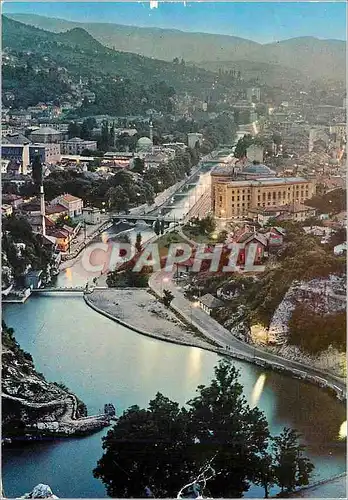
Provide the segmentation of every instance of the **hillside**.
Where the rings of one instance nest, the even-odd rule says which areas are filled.
[[[173,30],[153,28],[145,28],[103,23],[81,23],[46,17],[26,14],[11,14],[9,17],[34,26],[58,33],[77,27],[85,29],[97,40],[107,46],[122,51],[135,53],[164,60],[172,60],[176,57],[185,59],[206,68],[209,61],[230,66],[232,62],[244,61],[281,66],[278,71],[284,71],[284,67],[294,70],[312,79],[331,78],[334,74],[336,79],[345,80],[345,54],[346,46],[345,42],[338,40],[322,40],[312,37],[301,37],[263,45],[252,41],[232,36],[182,32],[178,30]]]
[[[65,68],[72,79],[78,81],[81,75],[94,81],[88,89],[96,93],[96,103],[100,105],[99,113],[113,112],[122,115],[127,111],[136,114],[150,108],[160,111],[171,111],[171,99],[178,93],[188,93],[205,99],[214,85],[216,96],[224,93],[231,87],[232,79],[227,76],[217,79],[215,74],[200,68],[147,58],[139,55],[116,51],[103,46],[82,28],[74,28],[66,32],[56,34],[18,22],[2,16],[2,39],[3,49],[9,49],[17,53],[17,67],[6,65],[3,80],[3,91],[14,91],[13,86],[22,93],[31,83],[35,73],[31,74],[27,66],[54,71],[58,68]],[[36,94],[31,92],[31,99]],[[23,66],[27,68],[23,74]],[[95,83],[100,77],[102,81]],[[37,92],[36,98],[41,99]],[[24,99],[23,106],[28,101]]]
[[[31,355],[21,349],[15,339],[13,330],[2,324],[2,426],[3,438],[21,440],[37,439],[48,437],[82,435],[97,431],[109,424],[109,419],[103,415],[93,418],[85,418],[87,414],[86,406],[62,384],[51,383],[46,381],[43,375],[36,371]]]

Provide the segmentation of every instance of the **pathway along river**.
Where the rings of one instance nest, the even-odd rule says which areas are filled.
[[[112,402],[116,406],[118,415],[130,405],[146,406],[158,391],[182,404],[192,397],[197,386],[209,382],[218,359],[218,355],[196,348],[179,346],[147,338],[125,328],[98,314],[86,306],[81,296],[67,295],[60,296],[33,296],[24,305],[4,304],[4,319],[8,325],[14,328],[20,345],[32,354],[36,367],[51,381],[62,381],[86,403],[90,414],[100,411],[105,403]],[[339,428],[346,418],[344,406],[318,387],[236,360],[235,364],[240,370],[242,383],[249,404],[256,404],[265,412],[272,434],[279,433],[284,425],[296,428],[303,434],[308,453],[316,467],[314,479],[324,479],[345,471],[345,442],[339,439]],[[100,481],[93,478],[92,471],[102,454],[101,439],[106,430],[85,438],[57,440],[53,442],[42,442],[4,450],[2,460],[2,475],[6,497],[19,497],[39,483],[49,484],[56,495],[62,498],[106,498],[104,486]],[[83,274],[78,260],[58,277],[58,285],[84,284],[88,277]],[[251,498],[263,498],[263,490],[253,485],[245,496]],[[177,216],[188,208],[182,207],[184,197],[177,196],[175,212]],[[118,228],[113,228],[100,237],[105,240],[116,235]],[[140,227],[131,232],[132,240]],[[203,174],[200,178],[200,183],[206,179]],[[143,234],[151,234],[142,230]]]

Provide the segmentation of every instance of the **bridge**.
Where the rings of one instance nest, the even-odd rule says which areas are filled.
[[[95,290],[104,290],[108,288],[106,287],[94,287],[92,286],[87,289],[86,290],[86,286],[82,286],[78,287],[58,287],[36,288],[32,289],[32,293],[78,293],[91,292]]]
[[[125,215],[121,214],[122,215],[112,215],[113,222],[128,221],[132,223],[135,223],[139,221],[143,221],[148,224],[151,225],[157,220],[163,221],[165,227],[168,227],[171,223],[175,223],[180,222],[175,217],[171,216],[162,216],[154,214],[141,214],[135,215],[129,214]]]

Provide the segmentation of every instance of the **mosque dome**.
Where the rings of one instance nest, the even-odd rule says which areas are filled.
[[[253,165],[249,165],[243,169],[241,173],[244,174],[264,175],[268,176],[272,175],[272,176],[276,175],[276,172],[271,169],[267,166],[263,164],[251,164]]]
[[[150,139],[147,137],[141,137],[137,142],[137,150],[147,150],[151,149],[152,145],[153,145],[151,139]]]

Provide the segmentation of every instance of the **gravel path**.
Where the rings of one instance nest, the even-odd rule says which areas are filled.
[[[96,307],[131,326],[155,337],[178,341],[199,347],[212,347],[209,343],[195,336],[195,334],[189,331],[188,326],[178,318],[176,314],[162,304],[152,295],[144,289],[109,289],[107,290],[96,290],[92,293],[88,295],[88,300]]]

